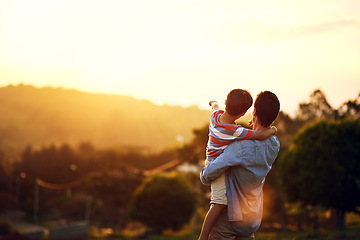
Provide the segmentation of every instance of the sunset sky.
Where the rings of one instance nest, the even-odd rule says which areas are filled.
[[[271,90],[279,96],[282,110],[291,114],[297,109],[299,103],[307,100],[312,92],[319,88],[324,92],[332,106],[336,107],[350,99],[355,99],[360,92],[360,0],[281,0],[235,1],[189,0],[174,1],[164,0],[41,0],[0,0],[0,86],[15,85],[22,83],[39,87],[46,86],[61,87],[90,92],[127,95],[142,99],[147,99],[157,104],[190,106],[195,105],[205,109],[209,100],[214,99],[223,104],[226,94],[233,88],[247,88],[255,97],[260,90]]]

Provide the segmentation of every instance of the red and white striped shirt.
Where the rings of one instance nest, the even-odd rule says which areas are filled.
[[[220,116],[225,112],[219,109],[215,109],[212,113],[210,118],[209,133],[209,138],[207,146],[206,156],[208,161],[211,161],[217,158],[223,152],[227,145],[236,140],[242,140],[251,139],[256,131],[247,129],[240,125],[232,124],[223,124],[219,122]]]

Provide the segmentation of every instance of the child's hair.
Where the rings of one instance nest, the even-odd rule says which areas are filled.
[[[246,90],[240,89],[234,89],[227,94],[226,105],[226,111],[231,115],[236,116],[247,111],[251,106],[253,102],[253,100],[251,94]]]
[[[271,125],[278,115],[280,108],[280,103],[276,95],[273,93],[269,91],[263,91],[258,94],[255,101],[254,106],[255,111],[258,118],[262,126],[267,127]]]

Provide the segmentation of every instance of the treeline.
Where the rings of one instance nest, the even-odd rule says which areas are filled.
[[[29,217],[34,215],[34,186],[39,185],[39,196],[40,205],[36,214],[36,220],[44,221],[55,220],[61,218],[71,221],[84,220],[86,202],[92,199],[91,214],[91,220],[98,226],[116,226],[124,227],[128,220],[127,210],[133,192],[140,184],[147,175],[148,171],[166,163],[170,160],[176,158],[177,153],[176,148],[159,153],[145,154],[136,151],[118,152],[112,149],[96,149],[91,142],[82,142],[75,148],[65,144],[60,146],[50,145],[36,150],[28,146],[23,153],[19,161],[14,163],[5,163],[4,159],[0,159],[0,211],[19,207],[27,213]],[[67,194],[71,190],[71,197]]]

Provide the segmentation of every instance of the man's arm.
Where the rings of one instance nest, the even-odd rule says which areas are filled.
[[[274,126],[272,126],[268,129],[264,130],[256,130],[254,134],[251,139],[256,140],[263,140],[268,138],[275,134],[276,134],[277,130],[278,129]]]
[[[223,173],[230,167],[240,165],[242,160],[242,157],[244,153],[242,146],[244,141],[237,141],[228,145],[223,153],[218,157],[214,160],[208,163],[207,166],[202,169],[200,173],[200,179],[202,183],[206,185],[210,185],[212,180],[214,180]]]

